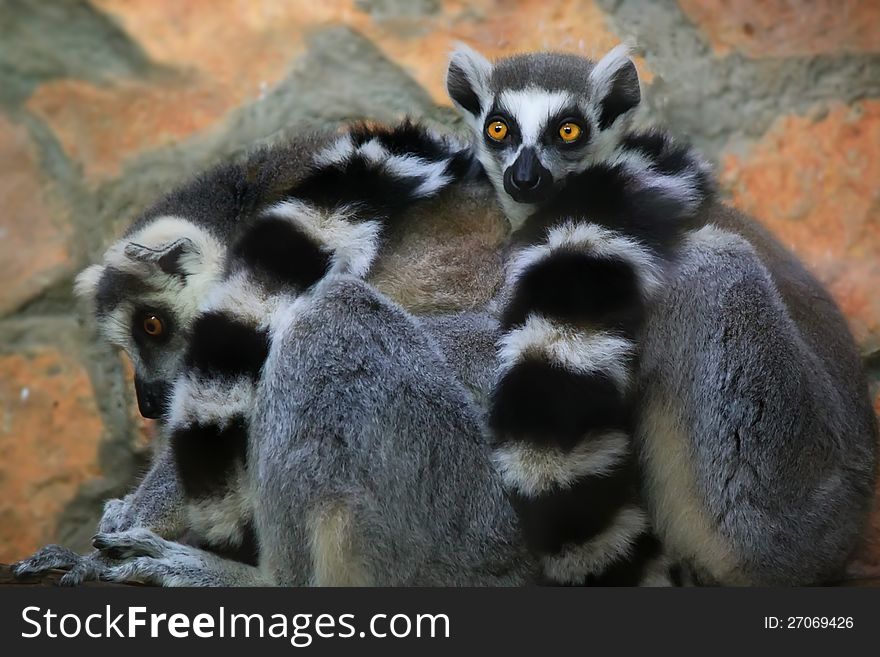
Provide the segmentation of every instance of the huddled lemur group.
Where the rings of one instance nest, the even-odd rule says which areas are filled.
[[[366,125],[285,142],[209,172],[155,204],[77,282],[77,291],[91,302],[102,335],[127,351],[135,365],[137,398],[143,415],[161,419],[164,433],[150,470],[134,493],[108,503],[90,555],[51,545],[16,566],[18,574],[63,566],[68,585],[92,578],[174,585],[566,585],[799,584],[824,582],[839,576],[865,522],[874,486],[877,429],[856,347],[832,299],[795,258],[755,222],[717,200],[710,168],[693,150],[659,130],[636,130],[631,117],[641,101],[637,69],[621,47],[596,63],[574,55],[528,54],[492,63],[464,46],[451,57],[447,88],[473,134],[468,145],[408,122],[392,128]]]

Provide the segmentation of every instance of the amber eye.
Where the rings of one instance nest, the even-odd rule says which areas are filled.
[[[568,121],[561,124],[559,128],[559,135],[564,142],[571,143],[579,139],[582,132],[581,127],[576,123]]]
[[[143,317],[142,325],[144,332],[151,337],[160,337],[164,332],[164,326],[162,320],[155,315],[150,314]]]
[[[500,120],[494,120],[487,125],[486,130],[487,135],[492,139],[496,141],[500,141],[504,140],[508,133],[508,127],[506,123]]]

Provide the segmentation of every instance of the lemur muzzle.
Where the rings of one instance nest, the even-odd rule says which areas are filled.
[[[542,165],[534,148],[528,147],[522,150],[512,165],[504,172],[504,189],[515,201],[523,203],[537,203],[545,200],[552,188],[552,174]]]

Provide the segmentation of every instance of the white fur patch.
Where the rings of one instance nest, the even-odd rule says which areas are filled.
[[[376,257],[380,244],[381,224],[377,221],[353,222],[349,220],[350,212],[345,210],[329,212],[317,209],[302,201],[293,199],[277,203],[266,210],[265,215],[289,219],[332,254],[331,274],[347,273],[359,277],[365,277]]]
[[[75,280],[74,287],[74,292],[76,296],[85,299],[93,299],[97,291],[97,287],[104,270],[104,266],[100,265],[91,265],[78,274]]]
[[[383,147],[377,139],[374,138],[367,141],[357,148],[357,153],[375,164],[381,165],[390,155],[387,150]]]
[[[222,281],[208,292],[201,307],[202,312],[218,311],[226,313],[240,319],[253,326],[264,326],[267,318],[283,300],[282,295],[271,295],[264,292],[260,285],[251,280],[247,272],[243,271],[238,271]]]
[[[578,249],[602,258],[623,260],[634,268],[644,295],[648,297],[652,296],[663,282],[661,269],[658,262],[651,252],[638,241],[594,224],[581,222],[567,222],[548,231],[546,242],[522,250],[514,257],[508,270],[507,280],[509,285],[513,285],[526,269],[543,259],[551,257],[554,251],[562,249],[570,250]]]
[[[679,203],[689,212],[693,212],[699,204],[702,198],[698,186],[697,172],[693,171],[671,175],[662,174],[652,170],[637,170],[631,170],[641,186],[651,190],[663,197],[673,199]]]
[[[650,507],[655,525],[670,553],[690,561],[719,581],[729,584],[748,584],[738,573],[738,559],[729,542],[724,539],[707,513],[705,504],[698,490],[686,426],[676,404],[653,399],[645,404],[636,438],[639,442]]]
[[[289,297],[280,302],[268,318],[268,326],[272,344],[280,344],[289,337],[291,331],[295,331],[295,324],[298,316],[309,308],[314,298],[314,294],[305,294],[294,298]],[[274,360],[270,357],[267,361],[267,367],[271,367]],[[330,280],[326,278],[319,282],[318,287],[324,282]]]
[[[604,98],[610,90],[612,83],[617,72],[631,61],[630,56],[630,47],[626,44],[620,44],[611,50],[600,60],[596,64],[591,71],[589,77],[591,83],[593,87],[593,94],[598,98]]]
[[[490,92],[488,86],[489,80],[492,70],[492,63],[485,57],[463,42],[456,42],[455,48],[450,57],[449,68],[457,68],[465,78],[468,84],[477,97],[484,112],[488,104]],[[474,128],[481,131],[482,127],[483,116],[475,116],[463,107],[453,98],[453,102],[461,112],[467,122]]]
[[[639,151],[618,147],[606,158],[611,165],[621,165],[633,177],[634,184],[644,189],[649,189],[662,196],[677,201],[689,212],[694,211],[701,201],[703,197],[698,185],[702,177],[712,177],[711,166],[693,151],[688,153],[688,166],[683,170],[670,174],[662,173],[654,169],[655,162]]]
[[[252,411],[255,392],[253,382],[246,377],[231,382],[227,379],[199,378],[191,373],[175,382],[169,409],[169,427],[174,429],[195,424],[216,424],[222,428],[236,415],[248,417]]]
[[[312,586],[368,586],[374,583],[358,549],[358,539],[355,522],[351,509],[341,500],[323,502],[310,512],[307,522],[313,573]]]
[[[239,470],[235,476],[237,481],[230,486],[230,490],[221,498],[214,498],[187,502],[186,511],[189,525],[198,535],[212,544],[225,545],[223,544],[239,545],[243,539],[243,529],[252,518],[255,501],[248,493],[248,487],[245,474]]]
[[[334,143],[320,151],[314,156],[314,164],[318,167],[332,166],[340,164],[347,160],[354,153],[355,147],[350,135],[346,134],[337,139]]]
[[[588,333],[565,325],[552,322],[540,316],[530,315],[522,326],[507,333],[499,341],[499,374],[503,373],[525,358],[537,355],[569,370],[585,374],[599,372],[608,373],[623,392],[628,388],[630,377],[627,360],[635,348],[634,344],[625,338],[605,332]]]
[[[515,119],[522,138],[522,146],[527,147],[536,145],[545,129],[548,121],[568,106],[576,104],[576,98],[568,93],[560,91],[550,91],[534,86],[519,90],[503,90],[498,97],[499,104]]]
[[[449,159],[443,159],[436,161],[430,161],[412,154],[400,155],[393,155],[383,147],[377,139],[372,139],[360,147],[357,152],[392,175],[402,178],[415,178],[423,180],[413,192],[416,198],[424,198],[432,195],[447,185],[451,179],[445,172]]]
[[[536,448],[515,441],[493,451],[492,459],[506,488],[527,497],[536,497],[542,494],[571,486],[580,479],[589,476],[605,476],[614,471],[629,452],[629,440],[627,435],[621,432],[610,432],[603,435],[587,438],[569,452],[554,448]]]
[[[592,539],[581,544],[569,546],[557,555],[545,557],[542,560],[545,574],[554,581],[563,584],[579,584],[587,574],[599,574],[621,555],[629,553],[635,541],[649,526],[645,513],[641,509],[632,506],[623,508],[616,516],[610,527]]]

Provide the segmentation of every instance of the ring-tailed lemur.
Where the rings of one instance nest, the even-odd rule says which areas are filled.
[[[107,252],[104,265],[88,270],[79,280],[80,291],[95,301],[99,321],[112,341],[125,347],[135,359],[141,408],[149,414],[164,415],[161,390],[174,380],[168,417],[170,448],[151,473],[153,480],[168,482],[177,470],[186,510],[106,528],[94,539],[101,555],[77,573],[115,579],[143,578],[163,584],[511,584],[523,582],[530,568],[517,539],[514,519],[490,466],[478,407],[463,384],[480,385],[467,366],[455,371],[426,325],[360,280],[370,272],[386,228],[418,199],[430,197],[463,174],[469,159],[412,125],[390,130],[354,130],[336,139],[261,153],[244,164],[221,169],[168,198]],[[259,567],[166,540],[183,526],[190,528],[215,552],[258,551]],[[74,565],[70,554],[49,551],[18,567],[21,572],[53,565]],[[476,316],[474,336],[493,330]],[[304,161],[313,163],[302,175],[278,174],[283,169],[302,170]]]
[[[838,576],[862,529],[873,491],[877,433],[856,348],[835,303],[803,267],[757,224],[714,198],[709,170],[690,149],[675,145],[666,133],[632,131],[631,116],[640,101],[638,74],[624,47],[613,50],[598,63],[570,54],[529,54],[492,63],[465,46],[453,54],[448,73],[448,91],[476,137],[475,148],[517,233],[503,297],[499,377],[492,398],[491,417],[497,440],[496,459],[520,516],[529,544],[541,555],[546,576],[561,582],[638,578],[658,546],[650,539],[647,521],[634,505],[633,464],[627,455],[628,436],[634,436],[653,522],[665,548],[704,581],[724,583],[805,584]]]

